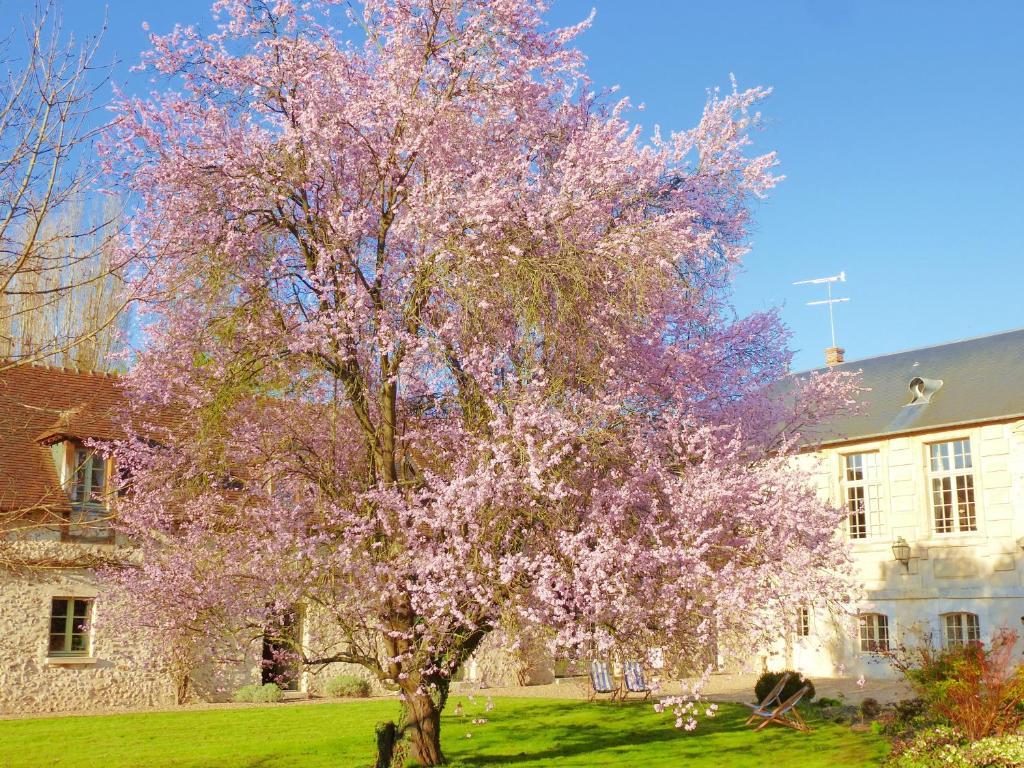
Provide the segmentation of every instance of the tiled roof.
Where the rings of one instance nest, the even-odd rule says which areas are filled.
[[[118,418],[126,404],[117,376],[34,365],[22,365],[0,372],[0,511],[44,506],[51,510],[66,510],[68,503],[59,486],[59,481],[48,444],[67,437],[82,439],[114,439],[122,434],[118,427]]]
[[[843,371],[861,371],[862,385],[870,390],[864,394],[865,407],[862,413],[835,419],[816,430],[815,439],[826,444],[903,433],[923,431],[981,422],[1024,417],[1024,329],[1011,331],[844,363],[834,368]],[[915,398],[910,385],[914,379],[924,379],[922,395]]]

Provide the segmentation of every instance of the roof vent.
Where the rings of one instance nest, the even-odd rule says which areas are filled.
[[[910,382],[910,388],[912,395],[911,405],[916,404],[925,404],[930,402],[933,395],[944,385],[942,380],[915,377]]]

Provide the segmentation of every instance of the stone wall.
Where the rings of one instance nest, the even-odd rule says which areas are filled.
[[[168,675],[149,664],[150,653],[128,630],[103,624],[105,600],[90,573],[80,571],[49,574],[40,577],[0,574],[0,714],[138,708],[173,705],[174,701],[173,687]],[[47,654],[52,597],[93,598],[93,623],[99,625],[90,629],[91,653],[83,658],[49,658]]]

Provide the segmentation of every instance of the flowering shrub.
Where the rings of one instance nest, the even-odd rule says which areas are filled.
[[[961,733],[949,727],[941,726],[920,732],[913,740],[905,745],[898,745],[886,763],[886,768],[933,768],[938,765],[950,768],[1011,768],[1024,765],[1024,736],[1017,734],[985,738],[973,742],[967,741]]]
[[[889,655],[890,663],[903,673],[924,701],[928,711],[934,718],[952,725],[971,742],[990,736],[999,736],[1016,731],[1024,718],[1021,702],[1024,698],[1024,668],[1018,667],[1012,651],[1019,635],[1013,630],[1003,628],[996,631],[988,647],[976,642],[937,651],[926,641],[914,648],[898,648]]]

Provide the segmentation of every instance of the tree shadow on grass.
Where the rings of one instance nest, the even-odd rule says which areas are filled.
[[[636,753],[636,759],[643,760],[643,756],[676,759],[681,763],[713,751],[722,766],[731,764],[729,755],[750,754],[752,749],[763,748],[768,753],[789,750],[800,740],[803,748],[831,749],[831,734],[811,735],[776,729],[755,734],[744,723],[748,713],[738,708],[725,708],[713,719],[702,719],[696,733],[682,733],[674,727],[670,714],[658,715],[651,711],[649,703],[620,705],[597,704],[573,704],[554,709],[549,705],[523,705],[492,719],[494,727],[502,730],[495,744],[487,744],[482,737],[470,754],[458,754],[457,764],[478,768],[526,763],[558,765],[562,761],[592,755],[595,761],[617,757],[628,759],[623,752]],[[459,727],[459,721],[446,718],[445,726],[450,734]],[[449,742],[449,751],[462,751]]]
[[[680,735],[665,716],[654,715],[649,704],[635,704],[620,705],[598,702],[584,705],[573,703],[555,710],[549,705],[533,705],[517,706],[512,714],[492,718],[495,728],[501,728],[501,744],[489,749],[515,749],[515,745],[523,745],[526,749],[515,754],[474,754],[461,758],[467,765],[478,766],[512,765],[526,761],[555,761],[601,751],[640,747],[679,740]],[[445,723],[451,730],[458,726],[458,721]],[[640,707],[649,718],[642,718]]]

